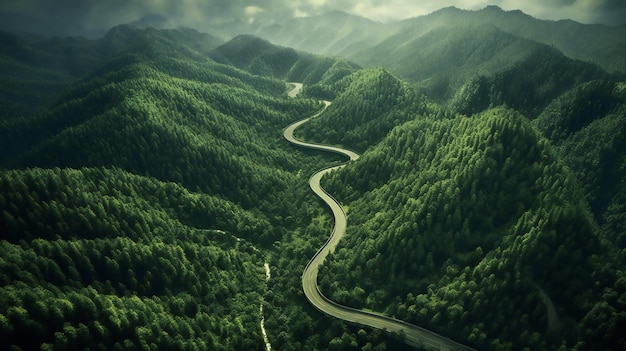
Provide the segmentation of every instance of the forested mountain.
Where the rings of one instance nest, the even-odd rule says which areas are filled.
[[[620,297],[624,292],[623,265],[624,153],[623,148],[624,106],[623,83],[596,81],[578,84],[543,108],[546,102],[515,105],[521,111],[543,110],[535,121],[506,106],[487,110],[466,118],[424,102],[405,85],[384,70],[369,70],[348,76],[327,116],[306,126],[302,134],[316,141],[328,141],[365,150],[363,158],[327,179],[327,190],[347,205],[349,222],[348,233],[320,273],[320,287],[333,300],[356,307],[376,310],[430,328],[480,349],[508,349],[514,347],[537,349],[573,348],[586,349],[619,348],[625,341],[612,325],[624,325],[623,311],[626,307]],[[527,86],[533,94],[542,89],[545,77],[537,74]],[[332,133],[332,129],[357,131],[360,140],[350,133]],[[390,116],[396,116],[391,131],[383,125]],[[363,112],[377,107],[372,115]],[[405,114],[393,113],[396,106]]]
[[[538,20],[519,11],[504,11],[494,5],[478,11],[466,11],[451,7],[440,10],[428,15],[386,24],[373,22],[368,24],[366,20],[345,14],[330,13],[324,16],[290,20],[282,25],[286,30],[280,31],[269,30],[257,32],[264,38],[300,49],[345,56],[364,67],[384,67],[400,78],[414,84],[431,98],[441,102],[449,101],[464,83],[478,76],[484,76],[494,80],[515,79],[506,75],[516,74],[515,70],[537,66],[538,74],[571,68],[567,58],[583,60],[591,64],[578,63],[573,72],[563,72],[569,77],[578,74],[577,69],[582,69],[584,74],[598,71],[598,66],[609,72],[626,72],[626,45],[626,29],[597,25],[585,25],[570,21],[546,21]],[[342,46],[321,47],[314,42],[333,43],[345,33],[358,33],[341,40]],[[564,90],[548,92],[545,103],[574,86],[569,84]],[[494,92],[506,91],[508,87],[497,87]],[[547,90],[550,84],[550,77],[544,77]],[[288,37],[282,33],[288,29],[292,35]],[[603,75],[597,75],[593,78],[603,79]],[[534,101],[528,101],[526,105],[534,105]],[[500,100],[495,105],[509,102]],[[524,93],[517,90],[511,94]]]
[[[482,109],[470,111],[479,111],[490,105],[496,106],[504,103],[526,108],[532,106],[540,111],[549,101],[575,85],[584,81],[606,78],[608,74],[595,65],[567,58],[561,52],[542,44],[513,36],[492,25],[485,25],[436,29],[415,39],[412,30],[400,34],[366,51],[365,56],[371,58],[364,66],[381,65],[387,67],[400,78],[408,80],[434,100],[443,102],[452,100],[454,97],[467,100],[466,94],[474,94],[470,99],[481,99],[468,104],[483,103]],[[492,81],[483,86],[477,86],[477,80],[484,78]],[[463,110],[467,102],[463,101],[459,107]],[[538,82],[542,85],[538,87],[532,85]],[[464,84],[470,85],[461,89]],[[489,85],[500,85],[493,88]]]
[[[625,72],[626,68],[624,61],[626,37],[626,27],[612,27],[604,25],[586,25],[570,20],[549,21],[536,19],[518,10],[512,11],[505,11],[497,6],[488,6],[478,11],[466,11],[451,7],[434,12],[430,15],[409,20],[415,27],[435,26],[435,23],[443,23],[451,21],[457,25],[491,24],[503,31],[518,37],[527,39],[554,47],[572,58],[594,62],[610,72],[620,71]]]
[[[386,70],[379,68],[358,71],[329,86],[318,85],[319,90],[327,90],[328,94],[335,97],[334,102],[322,116],[309,122],[298,131],[304,139],[312,139],[318,142],[338,144],[361,151],[380,142],[392,128],[413,118],[415,113],[426,111],[429,104],[423,96],[418,96],[408,84],[397,79]]]
[[[626,199],[625,187],[626,169],[624,162],[626,155],[626,138],[626,86],[624,82],[616,83],[604,81],[592,81],[572,89],[553,101],[533,123],[537,126],[556,147],[558,154],[578,178],[597,221],[602,225],[610,240],[623,248],[626,244],[625,209]]]
[[[301,288],[301,271],[329,235],[333,219],[306,185],[310,174],[340,157],[295,149],[282,139],[282,129],[293,121],[313,115],[324,106],[318,99],[333,100],[325,112],[295,131],[304,140],[339,145],[362,153],[362,158],[322,179],[326,190],[344,204],[348,219],[348,232],[320,270],[319,288],[337,303],[374,310],[424,327],[480,350],[593,350],[625,348],[626,250],[626,84],[621,74],[620,29],[536,20],[523,14],[491,7],[476,12],[447,8],[430,15],[391,24],[373,22],[338,12],[266,28],[256,34],[290,46],[279,46],[253,35],[239,35],[226,42],[192,30],[161,30],[119,26],[100,39],[26,37],[3,32],[0,36],[0,241],[0,334],[2,347],[18,349],[89,349],[264,350],[260,327],[262,316],[273,348],[283,350],[368,350],[405,349],[402,336],[353,325],[322,315],[307,303]],[[288,99],[286,81],[305,82],[303,95]],[[325,52],[346,53],[348,57],[327,57],[299,51],[304,46]],[[568,50],[566,30],[577,36]],[[263,265],[272,266],[271,279],[266,280]],[[585,49],[578,38],[596,41]],[[540,30],[551,34],[539,41]]]
[[[13,95],[4,90],[0,119],[0,186],[1,242],[0,334],[4,346],[25,349],[133,349],[137,348],[238,350],[263,348],[259,307],[267,290],[262,266],[269,253],[253,246],[269,248],[290,229],[308,224],[321,210],[307,203],[315,201],[298,184],[300,170],[315,169],[322,159],[294,151],[282,142],[280,130],[295,119],[312,114],[322,105],[313,99],[287,99],[285,82],[249,73],[211,60],[206,53],[215,47],[197,40],[206,36],[191,32],[144,30],[126,26],[114,28],[104,39],[37,39],[6,35],[1,72],[11,72],[16,66],[31,74],[23,83],[19,74],[6,74],[10,88],[26,94]],[[55,46],[74,46],[80,55],[110,48],[106,56],[85,59],[86,66],[80,69],[64,63],[71,55]],[[322,232],[309,240],[324,241]],[[298,256],[303,265],[308,257]],[[26,54],[16,56],[21,47]]]
[[[167,48],[170,56],[185,56],[194,55],[198,57],[222,43],[217,38],[191,29],[157,31],[153,29],[139,30],[131,26],[122,25],[113,28],[102,39],[92,40],[78,37],[54,38],[26,37],[0,31],[0,66],[2,70],[3,83],[0,89],[0,102],[3,106],[2,118],[30,115],[44,109],[58,97],[58,93],[63,92],[71,83],[108,63],[109,61],[126,53],[146,54]]]
[[[179,185],[131,174],[119,169],[90,168],[72,169],[31,169],[3,171],[0,176],[2,248],[0,302],[0,330],[3,348],[70,350],[80,348],[105,350],[156,347],[182,350],[199,349],[262,349],[262,341],[257,323],[261,318],[258,307],[265,289],[262,255],[246,242],[238,242],[232,235],[253,236],[268,225],[263,220],[222,199],[188,191]]]
[[[344,59],[320,56],[304,52],[299,52],[291,48],[278,46],[260,38],[248,35],[240,35],[211,51],[210,55],[215,61],[231,65],[245,70],[253,74],[268,76],[289,81],[300,82],[308,85],[319,84],[331,84],[360,68],[358,65]]]
[[[276,43],[310,52],[331,55],[337,55],[348,57],[362,49],[362,46],[366,46],[383,39],[394,31],[394,27],[340,11],[333,11],[323,15],[308,17],[293,18],[258,29],[255,34]]]
[[[618,75],[610,75],[596,66],[581,61],[569,59],[556,50],[544,46],[540,46],[527,53],[526,57],[516,62],[508,68],[491,74],[481,74],[470,77],[466,75],[466,80],[462,87],[454,86],[447,86],[456,92],[451,100],[450,104],[456,111],[469,115],[482,111],[491,106],[507,105],[521,112],[529,118],[536,118],[551,101],[567,91],[576,87],[580,84],[596,80],[620,80]]]
[[[366,62],[377,59],[368,54],[369,49],[390,40],[397,42],[394,48],[400,47],[399,38],[404,38],[405,44],[409,40],[415,40],[435,30],[450,30],[456,27],[493,26],[510,35],[554,47],[572,58],[594,62],[610,72],[620,71],[626,72],[625,56],[626,28],[601,25],[586,25],[569,20],[553,21],[536,19],[519,11],[505,11],[497,6],[488,6],[481,10],[475,11],[462,10],[454,7],[444,8],[427,15],[396,22],[384,23],[374,22],[363,18],[336,11],[319,16],[290,19],[283,22],[259,29],[256,34],[279,44],[313,52],[347,57],[360,64],[367,66]],[[384,64],[386,60],[381,59],[376,64]]]

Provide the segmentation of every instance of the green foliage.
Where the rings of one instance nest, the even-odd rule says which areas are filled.
[[[518,10],[505,11],[496,6],[488,6],[480,10],[472,11],[446,7],[427,15],[414,17],[406,20],[383,23],[370,21],[364,18],[336,11],[318,16],[291,19],[278,25],[272,25],[258,31],[261,36],[273,42],[307,51],[347,57],[365,67],[382,66],[407,79],[402,72],[422,72],[430,69],[434,74],[424,86],[435,91],[439,89],[445,90],[448,83],[443,77],[454,79],[454,75],[449,75],[448,69],[456,70],[461,68],[447,65],[456,58],[431,49],[444,48],[452,54],[471,54],[459,57],[472,59],[476,69],[468,65],[464,73],[485,74],[484,70],[514,62],[522,56],[528,46],[506,43],[501,35],[492,36],[489,27],[511,37],[522,38],[542,44],[552,46],[569,57],[599,65],[605,70],[611,72],[626,72],[626,28],[592,24],[583,24],[568,20],[553,21],[536,19]],[[503,54],[492,56],[489,47],[498,47],[504,50]],[[464,32],[468,32],[467,41],[456,41]],[[468,48],[477,48],[474,55]]]
[[[524,58],[529,51],[538,46],[536,43],[510,35],[489,24],[482,25],[452,26],[441,25],[425,33],[421,28],[408,25],[386,40],[360,54],[368,61],[355,60],[365,66],[382,65],[401,78],[414,83],[431,98],[440,101],[450,99],[461,86],[478,72],[488,75],[505,70]]]
[[[613,241],[623,248],[626,244],[626,221],[624,209],[626,198],[624,179],[626,179],[626,167],[624,162],[626,155],[625,145],[626,107],[626,85],[622,83],[615,83],[604,81],[593,81],[578,86],[562,95],[548,106],[535,122],[537,126],[557,147],[558,153],[577,177],[586,194],[597,221],[605,227],[605,231]]]
[[[27,96],[2,110],[0,129],[2,148],[0,179],[0,253],[0,333],[4,345],[28,349],[128,349],[139,348],[236,350],[262,349],[259,306],[266,290],[261,253],[251,243],[270,248],[288,229],[310,221],[306,196],[292,196],[299,187],[299,170],[316,169],[321,160],[295,152],[282,139],[280,130],[295,119],[312,114],[321,105],[310,99],[286,99],[284,82],[252,74],[206,59],[190,32],[139,30],[124,26],[113,29],[103,40],[81,42],[77,50],[111,50],[99,62],[84,61],[98,67],[79,79],[44,58],[41,70],[27,60],[5,59],[6,67],[21,65],[32,71],[36,79],[50,79],[54,88],[28,91],[43,97],[36,101]],[[40,53],[57,58],[54,46],[43,41],[36,46]],[[62,46],[74,39],[52,39]],[[13,96],[3,93],[2,98],[12,100]],[[31,109],[21,109],[28,104],[37,105]]]
[[[36,45],[40,62],[11,57],[1,62],[9,67],[25,66],[10,78],[18,81],[21,73],[32,69],[34,79],[52,80],[51,88],[39,89],[23,88],[42,99],[24,96],[2,110],[0,174],[0,253],[0,335],[5,345],[28,349],[132,349],[136,348],[236,350],[262,349],[259,306],[266,299],[265,313],[271,340],[286,349],[301,349],[296,345],[307,344],[322,349],[343,336],[350,346],[403,344],[379,332],[356,340],[356,331],[336,321],[338,328],[328,331],[326,321],[307,317],[311,311],[298,288],[300,272],[295,267],[303,266],[327,235],[320,221],[301,233],[298,229],[323,216],[316,200],[303,185],[307,174],[338,157],[312,157],[309,152],[295,152],[282,138],[281,129],[293,121],[313,114],[322,104],[310,99],[286,99],[284,82],[206,59],[202,37],[192,32],[140,30],[120,25],[99,40],[53,39],[58,46],[75,45],[78,53],[108,52],[101,57],[84,58],[86,75],[64,69],[42,56],[66,58],[44,39]],[[353,71],[353,65],[345,61],[307,56],[287,70],[294,78],[305,76],[328,85]],[[266,290],[261,252],[250,243],[278,256],[272,283],[281,288],[274,294]],[[286,314],[300,323],[293,329],[276,322]],[[29,47],[18,39],[12,50]],[[13,101],[15,96],[3,93],[2,98]],[[323,339],[306,331],[318,330]]]
[[[297,51],[293,49],[274,45],[267,41],[250,35],[240,35],[213,50],[209,55],[218,62],[229,64],[255,74],[259,75],[300,82],[308,85],[313,84],[330,84],[340,79],[358,69],[357,65],[342,59],[319,56]]]
[[[521,60],[510,68],[496,73],[489,77],[479,76],[468,81],[456,94],[450,105],[459,112],[468,115],[480,112],[491,106],[506,105],[519,111],[531,119],[537,117],[551,101],[567,91],[582,83],[597,79],[608,79],[609,75],[596,66],[567,58],[554,49],[546,47],[538,47],[530,52],[527,57]],[[584,114],[586,112],[576,107],[572,109]]]
[[[0,88],[0,102],[3,107],[0,111],[0,120],[12,117],[30,116],[41,112],[58,98],[58,94],[64,91],[73,82],[99,68],[110,60],[129,52],[150,56],[162,55],[157,51],[167,49],[170,57],[199,59],[208,50],[217,46],[220,42],[215,38],[190,29],[159,31],[153,29],[139,30],[130,26],[120,26],[112,28],[105,37],[97,40],[89,40],[82,38],[56,38],[50,39],[35,37],[24,37],[0,31],[0,65],[2,69],[3,84]]]
[[[247,208],[267,200],[270,193],[278,193],[288,186],[290,177],[281,170],[296,170],[296,159],[288,154],[288,146],[280,144],[280,129],[296,116],[313,112],[318,105],[310,100],[301,99],[289,100],[268,95],[253,88],[260,82],[281,86],[281,94],[285,84],[239,72],[240,77],[225,74],[210,66],[168,58],[155,61],[125,57],[110,65],[111,71],[104,71],[78,84],[66,94],[63,102],[53,107],[47,115],[22,119],[1,125],[4,137],[2,142],[6,149],[15,151],[4,154],[5,164],[14,167],[118,167],[137,174],[148,175],[164,181],[178,182],[188,188],[232,199]]]
[[[229,350],[262,348],[258,307],[264,287],[262,260],[257,250],[247,242],[236,240],[234,236],[254,237],[268,230],[268,223],[224,200],[190,192],[178,185],[164,183],[118,170],[89,169],[71,170],[54,168],[5,171],[0,175],[2,226],[0,292],[0,326],[4,344],[33,350],[48,345],[58,349],[92,348],[106,350],[129,346],[189,350],[200,348]]]
[[[339,171],[325,181],[327,190],[348,204],[348,233],[320,272],[320,287],[332,299],[344,304],[378,310],[437,331],[481,349],[508,349],[513,345],[535,349],[557,348],[562,344],[572,348],[579,342],[593,342],[583,335],[590,326],[580,318],[595,313],[610,313],[615,323],[621,323],[619,302],[598,296],[605,289],[612,289],[617,275],[618,250],[604,239],[575,177],[559,159],[553,147],[523,116],[508,109],[498,108],[471,117],[444,118],[421,116],[394,129],[376,146],[368,150],[358,162]],[[595,345],[622,345],[612,329],[606,329],[603,338],[593,331]],[[606,312],[595,311],[595,306],[610,303]],[[547,316],[547,306],[555,305],[556,315]],[[546,331],[552,336],[544,339]]]
[[[306,139],[310,139],[319,142],[344,145],[359,151],[365,150],[369,146],[374,145],[384,138],[387,133],[395,126],[413,118],[416,114],[426,110],[428,104],[423,97],[418,97],[412,88],[383,69],[369,69],[355,72],[339,81],[331,86],[336,98],[325,114],[303,126],[298,132]]]
[[[626,221],[625,88],[595,66],[565,58],[557,52],[494,25],[474,23],[466,12],[450,8],[427,18],[405,21],[372,51],[394,74],[413,80],[413,87],[381,68],[362,70],[348,60],[306,54],[245,35],[219,47],[216,38],[189,30],[142,30],[120,25],[99,40],[25,38],[4,33],[0,35],[0,64],[5,80],[0,93],[0,335],[4,346],[25,349],[93,349],[262,350],[259,304],[264,303],[265,325],[274,349],[378,350],[403,348],[402,336],[367,330],[319,315],[302,296],[300,276],[305,264],[326,239],[333,222],[305,184],[309,173],[340,158],[294,149],[281,138],[281,128],[322,108],[315,99],[286,97],[284,79],[305,82],[304,96],[334,100],[326,112],[297,131],[308,140],[342,145],[365,152],[357,162],[323,179],[325,187],[347,205],[348,234],[320,271],[320,288],[337,302],[373,309],[423,326],[480,349],[622,349],[626,290],[623,270]],[[451,103],[459,116],[427,100],[420,92]],[[330,46],[359,51],[340,36]],[[353,19],[336,12],[331,18],[345,22],[348,33]],[[452,15],[465,18],[454,27],[441,25]],[[271,263],[272,279],[265,281],[263,262]],[[501,13],[490,7],[480,13],[496,18]],[[416,25],[422,20],[432,21],[438,29]]]

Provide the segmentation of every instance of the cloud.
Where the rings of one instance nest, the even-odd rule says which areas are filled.
[[[595,23],[601,23],[611,25],[622,25],[626,24],[626,1],[620,0],[531,0],[524,3],[523,11],[538,18],[554,20],[565,19],[571,19],[579,22],[588,24]],[[520,5],[519,1],[511,0],[503,0],[500,5],[504,9],[509,10],[518,9]]]
[[[520,10],[537,18],[550,20],[569,19],[584,23],[602,23],[612,25],[626,25],[626,1],[622,0],[526,0],[522,2],[518,0],[424,0],[420,1],[400,0],[372,0],[350,1],[343,0],[335,3],[337,7],[342,6],[341,10],[365,17],[382,21],[396,20],[429,14],[443,7],[452,6],[468,10],[478,10],[490,5],[496,5],[506,10]]]
[[[585,23],[604,23],[614,25],[626,25],[626,0],[527,0],[523,2],[514,0],[349,0],[171,0],[0,0],[0,29],[25,31],[51,35],[76,35],[102,32],[117,24],[134,22],[152,13],[165,16],[172,25],[193,27],[201,30],[209,24],[216,24],[236,21],[260,23],[297,16],[317,15],[336,9],[380,21],[389,21],[424,15],[446,6],[454,6],[464,9],[476,10],[491,4],[499,6],[506,10],[519,9],[538,18],[547,19],[563,19],[568,18]]]

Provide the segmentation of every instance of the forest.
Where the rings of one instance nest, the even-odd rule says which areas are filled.
[[[527,77],[525,63],[489,79],[480,77],[467,83],[483,85],[477,88],[465,88],[458,94],[469,94],[463,106],[453,101],[449,110],[428,102],[383,69],[374,69],[357,72],[362,81],[334,85],[338,95],[328,113],[305,126],[302,135],[315,141],[358,147],[364,157],[325,179],[325,188],[346,206],[349,220],[348,233],[320,273],[319,288],[333,300],[354,307],[380,311],[442,333],[480,349],[509,349],[522,345],[531,349],[592,349],[617,348],[625,342],[619,331],[624,324],[624,283],[622,267],[624,260],[624,183],[626,154],[623,148],[626,107],[624,81],[609,79],[603,71],[579,69],[582,64],[560,56],[561,62],[533,56],[534,72],[548,72],[561,80],[553,90],[565,91],[548,103],[540,101],[519,107],[508,90],[491,85],[500,80],[513,87],[514,79],[499,80],[501,75]],[[509,103],[480,98],[483,91],[496,92]],[[536,75],[535,79],[546,83],[546,78]]]
[[[319,271],[319,289],[336,303],[378,312],[428,329],[479,350],[602,350],[626,348],[626,273],[626,77],[623,72],[567,55],[560,49],[483,24],[463,28],[441,28],[413,38],[408,29],[359,52],[360,60],[304,52],[246,34],[226,40],[190,29],[173,30],[141,29],[128,25],[114,27],[101,39],[35,37],[3,32],[0,36],[0,250],[0,350],[265,350],[260,324],[262,318],[273,350],[408,350],[402,336],[327,317],[309,304],[302,291],[301,274],[306,264],[327,239],[333,226],[331,213],[308,188],[308,177],[319,169],[345,161],[337,155],[295,148],[281,137],[285,126],[321,111],[324,100],[333,100],[325,112],[295,131],[302,140],[341,146],[361,153],[361,159],[323,178],[322,186],[342,203],[348,218],[347,233]],[[302,95],[288,98],[289,82],[304,82]],[[271,266],[271,278],[267,281],[264,264]],[[381,63],[382,54],[394,56]]]

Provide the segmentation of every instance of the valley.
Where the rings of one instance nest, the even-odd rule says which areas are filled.
[[[223,37],[229,27],[213,34],[190,29],[160,29],[121,25],[97,39],[0,33],[0,312],[0,349],[20,350],[157,350],[459,350],[597,350],[625,348],[626,306],[626,93],[622,27],[539,20],[518,11],[489,7],[474,11],[446,8],[428,15],[383,24],[338,11],[319,16],[292,18]]]
[[[307,264],[302,275],[302,284],[305,295],[311,304],[321,311],[334,317],[350,322],[368,326],[394,333],[402,334],[406,342],[415,347],[420,348],[438,350],[473,350],[447,338],[420,327],[376,313],[359,310],[338,304],[330,300],[321,293],[318,286],[318,276],[319,268],[323,263],[328,254],[333,251],[342,237],[345,233],[347,222],[345,211],[341,205],[320,186],[321,177],[329,173],[342,168],[345,164],[324,169],[312,175],[309,181],[310,188],[331,208],[334,219],[333,229],[330,237]],[[318,117],[331,103],[324,100],[325,106],[324,110],[309,118],[293,123],[284,130],[284,137],[291,143],[298,146],[311,149],[338,153],[347,157],[350,162],[357,161],[360,156],[354,152],[347,150],[326,145],[306,143],[294,138],[294,130],[311,119]],[[294,98],[302,87],[301,83],[296,83],[296,87],[287,94]]]

